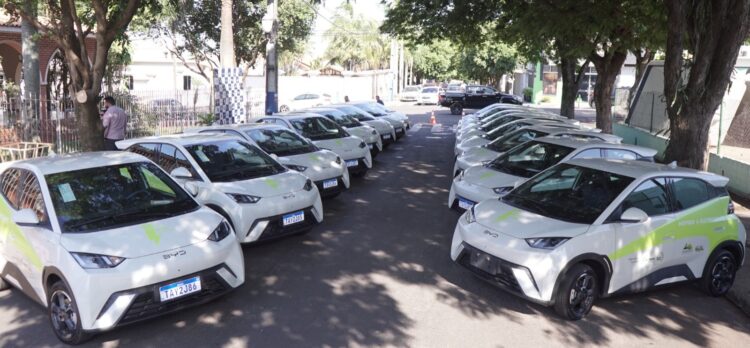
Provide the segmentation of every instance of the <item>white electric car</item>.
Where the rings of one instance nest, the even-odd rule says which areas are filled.
[[[523,106],[512,104],[500,103],[496,103],[487,106],[473,113],[467,114],[460,119],[459,118],[458,125],[459,129],[463,123],[468,122],[474,122],[479,119],[486,117],[491,114],[491,112],[497,109],[508,110],[535,110],[527,106]]]
[[[151,318],[214,299],[243,284],[245,275],[243,254],[230,225],[217,213],[201,206],[162,170],[142,156],[123,152],[96,152],[43,158],[7,163],[0,166],[0,215],[3,221],[0,227],[0,290],[12,286],[46,307],[53,331],[60,340],[69,344],[82,343],[93,333]]]
[[[580,127],[580,122],[576,120],[571,120],[565,117],[550,115],[543,115],[528,113],[515,113],[513,114],[508,114],[497,118],[487,123],[480,126],[472,127],[464,130],[461,134],[457,134],[456,141],[458,143],[475,136],[481,136],[489,133],[498,128],[502,127],[510,122],[522,119],[537,120],[546,121],[552,123],[559,123],[577,127]]]
[[[729,179],[714,174],[652,163],[636,161],[590,159],[575,160],[552,167],[529,180],[499,200],[487,200],[476,205],[461,217],[454,232],[451,249],[451,258],[478,276],[497,286],[538,303],[554,306],[557,313],[570,320],[581,319],[588,313],[597,298],[639,291],[676,282],[698,280],[710,296],[726,295],[732,285],[738,268],[744,263],[746,231],[734,211],[726,186]]]
[[[524,118],[509,122],[484,134],[472,136],[464,139],[456,144],[454,148],[454,155],[461,156],[464,152],[476,147],[482,146],[494,141],[512,132],[525,127],[535,125],[551,127],[566,130],[575,130],[600,131],[595,129],[590,129],[584,128],[579,125],[561,122],[554,120],[544,119]]]
[[[395,129],[388,120],[378,119],[361,109],[349,104],[337,104],[326,106],[326,107],[338,110],[344,113],[348,116],[354,117],[355,119],[376,129],[380,135],[383,145],[385,146],[396,141],[397,140]]]
[[[331,198],[350,188],[350,179],[348,170],[341,157],[331,151],[319,148],[309,140],[284,127],[270,124],[253,124],[218,125],[200,128],[189,129],[186,133],[222,133],[235,136],[253,143],[269,154],[276,157],[279,162],[288,168],[299,172],[313,180],[323,198]]]
[[[653,157],[658,151],[648,148],[630,145],[606,143],[599,140],[551,137],[540,138],[521,144],[486,164],[469,167],[454,178],[449,194],[448,206],[455,209],[464,210],[483,200],[499,198],[527,179],[556,164],[567,160],[585,158],[600,158],[623,159],[649,161],[653,162]]]
[[[478,116],[472,118],[466,117],[462,118],[460,123],[457,129],[457,133],[460,134],[492,121],[500,117],[508,115],[520,114],[544,116],[562,117],[559,115],[536,109],[513,109],[495,108],[489,110]]]
[[[331,108],[316,108],[312,109],[307,109],[306,112],[318,114],[324,116],[333,121],[353,135],[358,137],[364,140],[370,149],[373,158],[383,151],[383,145],[381,137],[375,128],[361,122],[354,117],[346,115],[344,112]]]
[[[280,125],[296,131],[301,135],[311,140],[318,147],[332,151],[340,156],[345,162],[350,174],[356,176],[364,176],[369,169],[372,168],[372,157],[368,147],[364,140],[358,137],[350,135],[348,132],[334,122],[323,116],[316,114],[279,114],[271,116],[265,116],[259,119],[258,122]]]
[[[181,134],[125,140],[117,142],[118,148],[140,154],[152,160],[179,182],[201,203],[223,215],[233,227],[241,244],[263,241],[306,232],[322,221],[324,216],[319,191],[309,178],[299,172],[289,169],[255,146],[234,136],[211,134]]]
[[[398,138],[406,135],[406,131],[411,127],[408,118],[404,114],[389,110],[378,103],[365,101],[363,102],[352,103],[353,106],[359,108],[377,118],[386,120],[391,123],[395,130]]]
[[[545,136],[565,137],[583,139],[593,139],[616,144],[621,143],[622,138],[618,136],[604,133],[585,130],[558,127],[553,124],[542,124],[534,126],[527,126],[508,133],[490,142],[479,146],[475,145],[464,149],[456,160],[454,167],[454,176],[458,174],[469,167],[493,160],[499,156],[520,144]],[[466,145],[465,142],[461,145]]]

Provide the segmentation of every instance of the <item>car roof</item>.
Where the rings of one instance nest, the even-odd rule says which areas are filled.
[[[261,118],[275,117],[292,120],[295,119],[305,119],[313,117],[324,118],[325,118],[323,115],[309,112],[303,112],[299,113],[278,113],[271,116],[266,116]]]
[[[717,187],[727,186],[729,178],[720,175],[688,168],[643,161],[607,159],[574,159],[566,162],[571,164],[626,176],[638,179],[659,176],[686,176],[700,178],[708,182]]]
[[[149,161],[144,157],[135,153],[120,151],[103,151],[101,152],[90,152],[48,156],[31,159],[12,162],[6,162],[3,168],[11,167],[28,169],[45,175],[86,169],[128,163],[142,162]]]
[[[564,138],[551,136],[544,136],[531,141],[543,142],[578,149],[593,148],[604,147],[614,149],[621,149],[633,151],[642,156],[647,157],[652,157],[656,155],[657,151],[653,149],[634,145],[609,143],[601,140],[595,139]]]
[[[238,139],[237,137],[228,134],[206,133],[184,133],[178,134],[146,137],[130,139],[119,141],[117,143],[119,148],[126,148],[137,143],[151,142],[166,143],[174,145],[186,146],[222,140]]]
[[[278,125],[266,123],[242,123],[240,124],[234,124],[216,125],[200,127],[196,127],[188,129],[183,132],[186,134],[193,134],[198,133],[205,130],[236,130],[259,129],[273,129],[277,128],[286,129],[285,127]]]

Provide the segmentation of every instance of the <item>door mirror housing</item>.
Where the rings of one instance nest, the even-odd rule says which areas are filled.
[[[639,223],[647,221],[650,217],[644,211],[640,209],[635,207],[631,207],[626,210],[622,213],[620,217],[620,221],[624,222]]]
[[[196,197],[199,193],[199,188],[194,182],[188,181],[189,182],[185,182],[183,186],[188,193],[194,197]]]
[[[17,225],[26,226],[38,225],[40,222],[36,214],[31,208],[26,208],[18,211],[16,211],[12,214],[12,218],[13,222],[17,224]]]
[[[193,179],[193,175],[191,174],[189,170],[183,167],[178,167],[171,171],[170,174],[173,177],[179,179]]]

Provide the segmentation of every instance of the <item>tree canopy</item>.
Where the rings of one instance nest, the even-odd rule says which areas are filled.
[[[330,64],[339,65],[350,70],[361,70],[382,69],[388,66],[390,54],[390,40],[379,32],[378,23],[370,19],[366,19],[361,15],[355,15],[350,4],[346,3],[340,7],[331,21],[331,27],[325,34],[329,39],[329,44],[324,55]]]

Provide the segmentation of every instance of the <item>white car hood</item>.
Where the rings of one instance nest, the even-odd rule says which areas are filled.
[[[474,206],[474,214],[477,223],[497,232],[516,238],[553,237],[567,237],[571,238],[584,233],[589,229],[590,225],[567,222],[550,218],[523,210],[506,204],[499,200],[486,200]]]
[[[524,180],[527,178],[524,178],[501,172],[490,169],[483,166],[476,166],[468,168],[464,173],[462,180],[475,185],[492,189],[498,187],[512,187],[519,180]]]
[[[365,123],[370,126],[376,129],[381,135],[385,134],[389,134],[393,131],[393,127],[391,126],[390,122],[383,120],[379,120],[375,119],[377,120],[367,121],[363,121],[363,123]]]
[[[86,253],[131,258],[137,258],[191,245],[205,241],[223,219],[217,214],[207,208],[202,208],[193,212],[169,218],[96,232],[84,233],[64,233],[61,237],[61,245],[70,252]]]
[[[467,138],[462,141],[459,145],[460,147],[466,151],[472,148],[478,147],[489,143],[490,141],[480,136],[472,136],[474,137]]]
[[[469,163],[479,164],[485,161],[489,161],[498,157],[503,153],[496,152],[491,150],[484,147],[476,147],[466,150],[460,158]]]
[[[351,137],[326,140],[319,140],[313,141],[318,147],[330,150],[340,155],[344,159],[350,159],[357,156],[364,156],[362,154],[365,150],[369,151],[366,146],[364,149],[358,146],[364,141],[359,137],[351,136]]]
[[[280,157],[279,162],[283,164],[288,164],[304,166],[317,171],[327,170],[333,166],[338,155],[328,150],[319,150],[319,151],[303,154]]]
[[[231,193],[246,194],[261,197],[271,197],[301,190],[304,186],[307,179],[304,175],[288,169],[286,172],[274,175],[246,180],[230,182],[226,182],[212,183],[219,190],[226,193]]]
[[[350,134],[365,140],[368,143],[372,143],[376,142],[379,135],[371,133],[376,129],[367,125],[364,125],[359,127],[347,128],[347,130]]]

